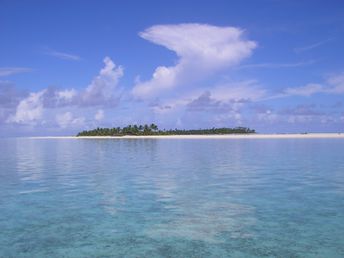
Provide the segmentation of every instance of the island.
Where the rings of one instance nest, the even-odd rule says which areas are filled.
[[[87,136],[144,136],[157,135],[161,136],[166,135],[216,135],[239,134],[256,134],[255,130],[249,128],[243,127],[227,128],[225,127],[221,128],[199,129],[191,129],[187,130],[183,129],[167,129],[160,130],[156,124],[153,123],[149,125],[129,125],[123,128],[119,127],[107,128],[98,128],[91,130],[85,130],[77,134],[77,137],[82,136],[82,137]]]

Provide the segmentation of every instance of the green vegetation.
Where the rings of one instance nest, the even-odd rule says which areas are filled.
[[[220,135],[227,134],[250,134],[255,133],[255,130],[243,127],[229,128],[216,128],[206,129],[184,130],[177,129],[163,130],[159,130],[157,125],[153,124],[149,125],[129,125],[122,128],[118,127],[114,128],[97,128],[93,130],[79,132],[76,136],[114,136],[135,135],[139,136],[150,135],[211,135],[215,134],[217,135],[222,134]]]

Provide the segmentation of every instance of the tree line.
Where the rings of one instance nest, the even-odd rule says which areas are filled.
[[[256,133],[255,130],[248,128],[244,127],[226,128],[225,127],[221,128],[199,129],[190,129],[192,130],[178,129],[160,130],[156,124],[152,123],[151,125],[129,125],[123,128],[119,127],[109,128],[98,128],[91,130],[85,130],[77,134],[77,136],[117,136],[132,135],[136,136],[153,135],[201,135],[224,134],[251,134]]]

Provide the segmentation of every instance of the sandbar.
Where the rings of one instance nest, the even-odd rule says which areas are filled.
[[[27,137],[33,139],[293,139],[322,138],[344,138],[344,133],[308,133],[306,134],[237,134],[215,135],[157,135],[135,136],[131,135],[119,136],[61,136],[51,136]]]

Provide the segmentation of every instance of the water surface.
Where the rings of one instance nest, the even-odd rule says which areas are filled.
[[[0,139],[0,257],[344,257],[344,139],[113,139],[17,139]]]

